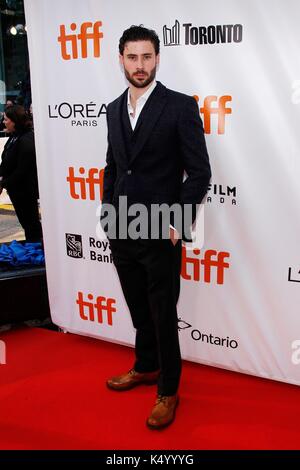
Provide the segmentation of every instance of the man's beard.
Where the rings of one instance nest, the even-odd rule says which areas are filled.
[[[144,74],[144,81],[140,81],[133,76],[137,73],[137,72],[132,75],[129,74],[129,73],[124,66],[124,71],[126,78],[129,82],[130,83],[137,88],[144,88],[148,86],[155,78],[156,74],[156,66],[151,70],[150,74],[146,74],[146,72],[140,72]]]

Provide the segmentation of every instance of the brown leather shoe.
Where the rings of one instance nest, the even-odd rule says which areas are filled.
[[[158,395],[155,405],[152,410],[150,417],[146,421],[147,426],[152,429],[161,429],[169,425],[174,421],[175,417],[175,412],[179,402],[179,398],[178,395],[168,396],[164,396]]]
[[[152,384],[156,384],[159,376],[159,371],[141,373],[137,372],[132,368],[130,371],[124,374],[117,376],[111,378],[107,380],[106,385],[107,383],[108,388],[118,391],[123,391],[128,390],[138,385],[143,384],[151,385]]]

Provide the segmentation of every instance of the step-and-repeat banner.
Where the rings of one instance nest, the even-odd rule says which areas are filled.
[[[185,359],[274,379],[300,384],[300,256],[299,251],[300,229],[300,55],[299,0],[209,0],[122,1],[86,0],[25,0],[28,34],[39,179],[49,294],[53,322],[65,330],[130,345],[134,343],[134,332],[112,260],[108,242],[100,236],[99,215],[107,141],[106,108],[127,86],[118,61],[118,43],[123,30],[134,24],[142,24],[157,31],[161,41],[161,61],[157,77],[166,87],[195,96],[204,125],[213,174],[204,208],[204,242],[183,247],[182,288],[178,306],[181,348]]]

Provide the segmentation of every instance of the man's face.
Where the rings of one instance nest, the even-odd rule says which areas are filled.
[[[159,62],[159,55],[155,54],[154,46],[151,41],[130,41],[125,44],[123,55],[120,55],[120,62],[123,66],[125,75],[128,81],[136,88],[145,88],[154,80],[156,73],[156,68]]]

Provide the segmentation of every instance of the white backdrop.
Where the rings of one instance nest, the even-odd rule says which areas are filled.
[[[196,97],[204,124],[213,173],[212,183],[205,206],[205,231],[204,246],[183,248],[182,288],[178,309],[180,320],[180,339],[184,358],[194,361],[300,385],[300,318],[299,314],[300,286],[299,264],[300,144],[299,120],[300,104],[300,32],[299,28],[300,4],[298,0],[209,0],[124,1],[85,0],[25,0],[29,45],[40,191],[51,312],[54,323],[68,331],[133,345],[134,333],[107,244],[97,239],[96,230],[106,149],[106,105],[122,93],[126,86],[118,61],[118,42],[123,30],[133,24],[142,24],[156,30],[161,40],[161,63],[157,78],[168,87]]]

